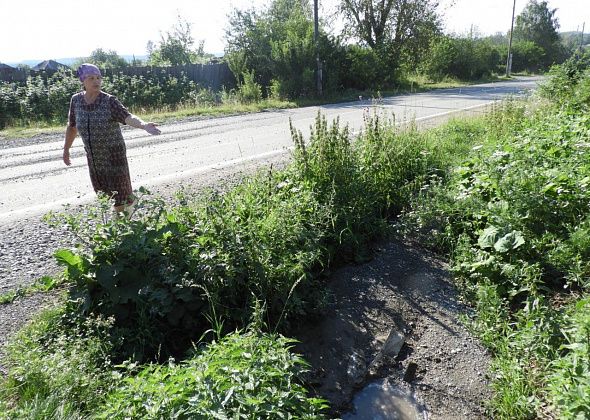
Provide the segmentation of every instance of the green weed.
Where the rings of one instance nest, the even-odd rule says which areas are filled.
[[[120,386],[108,395],[105,405],[100,409],[98,418],[141,418],[148,419],[171,418],[236,418],[259,419],[286,418],[322,418],[322,412],[326,407],[325,402],[317,398],[309,397],[297,378],[307,367],[303,360],[289,351],[292,341],[281,336],[264,334],[251,330],[242,334],[236,333],[228,334],[219,341],[197,351],[196,355],[180,363],[170,361],[164,365],[150,365],[140,368],[130,367],[132,374],[121,379]]]

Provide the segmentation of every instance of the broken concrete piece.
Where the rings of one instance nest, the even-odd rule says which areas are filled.
[[[383,356],[387,356],[393,358],[397,357],[405,341],[405,336],[396,330],[392,329],[381,351]]]

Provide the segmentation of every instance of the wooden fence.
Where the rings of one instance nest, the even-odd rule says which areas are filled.
[[[0,81],[13,82],[24,82],[28,76],[30,72],[29,70],[20,69],[12,68],[0,68]]]
[[[164,67],[154,67],[150,66],[138,67],[126,67],[106,69],[101,69],[103,75],[108,76],[115,74],[123,74],[132,76],[157,77],[173,76],[180,77],[184,74],[188,78],[202,87],[208,87],[215,91],[220,90],[222,87],[231,88],[235,87],[236,82],[233,74],[226,63],[216,63],[214,64],[194,64]],[[39,74],[52,74],[47,70],[37,72],[27,69],[5,68],[0,68],[0,81],[15,82],[24,82],[29,75],[33,76]]]
[[[101,70],[104,75],[123,74],[132,76],[159,77],[173,76],[178,78],[184,76],[201,86],[210,88],[215,91],[220,90],[222,87],[231,88],[235,87],[236,82],[233,74],[226,63],[220,63],[216,64],[194,64],[165,67],[154,67],[150,66],[140,67],[126,67]]]

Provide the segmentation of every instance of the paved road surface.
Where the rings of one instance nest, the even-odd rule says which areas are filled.
[[[421,120],[444,115],[464,109],[473,109],[497,100],[535,88],[540,78],[528,77],[509,81],[386,98],[380,101],[362,100],[346,103],[185,122],[164,124],[161,136],[150,136],[141,130],[124,130],[134,188],[157,185],[163,182],[181,182],[183,178],[229,166],[282,154],[292,146],[289,130],[289,119],[306,137],[319,109],[330,121],[337,117],[356,131],[362,127],[363,115],[369,108],[395,116],[396,121]],[[39,215],[67,203],[78,204],[94,199],[81,140],[77,138],[71,152],[73,165],[67,168],[61,160],[63,140],[61,135],[44,142],[0,149],[0,225],[27,217]]]

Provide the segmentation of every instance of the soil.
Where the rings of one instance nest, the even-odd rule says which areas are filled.
[[[372,261],[361,265],[347,266],[335,272],[330,279],[329,288],[333,297],[325,316],[316,324],[303,326],[296,335],[301,342],[296,348],[312,366],[307,382],[312,383],[318,395],[329,400],[334,417],[354,409],[351,403],[353,395],[366,385],[381,377],[394,387],[415,398],[424,417],[431,419],[472,419],[485,418],[484,403],[489,400],[491,394],[486,373],[489,367],[490,356],[477,340],[473,338],[460,320],[461,316],[470,314],[470,309],[460,302],[445,264],[425,251],[399,241],[390,241],[377,250]],[[403,336],[404,342],[398,355],[381,355],[390,334]]]

